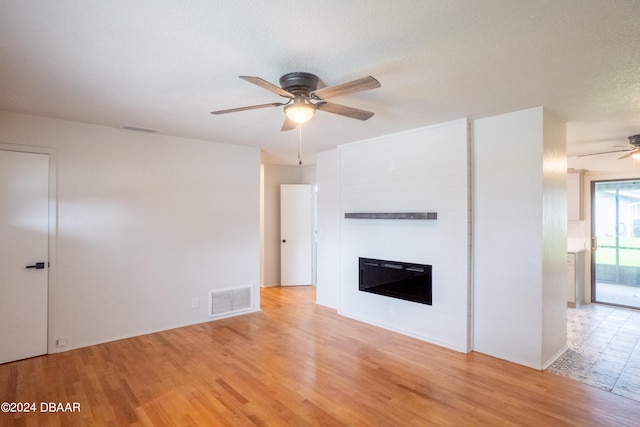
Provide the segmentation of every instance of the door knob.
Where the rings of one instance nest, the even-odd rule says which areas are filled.
[[[283,238],[282,243],[286,243],[286,239],[284,239]]]
[[[25,267],[28,269],[32,269],[30,268],[37,269],[44,269],[45,267],[45,263],[43,262],[37,262],[33,265],[29,265]]]

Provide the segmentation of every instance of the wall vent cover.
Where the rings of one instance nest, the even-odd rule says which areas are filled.
[[[222,317],[240,312],[247,311],[252,309],[252,287],[246,287],[244,288],[213,290],[210,291],[209,317]]]

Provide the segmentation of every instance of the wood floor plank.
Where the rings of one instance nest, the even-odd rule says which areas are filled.
[[[261,293],[261,312],[0,365],[0,402],[80,402],[81,413],[0,413],[0,426],[113,425],[154,426],[173,425],[258,426],[352,426],[426,426],[495,425],[614,426],[637,425],[640,403],[555,374],[535,370],[477,353],[463,354],[339,316],[335,311],[316,305],[314,287],[264,288]]]

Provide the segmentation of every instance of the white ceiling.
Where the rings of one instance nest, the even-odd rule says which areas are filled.
[[[330,100],[376,113],[372,119],[363,122],[320,111],[302,129],[303,161],[313,163],[313,154],[344,143],[465,117],[476,119],[542,105],[567,122],[569,154],[582,154],[627,144],[627,136],[640,133],[640,0],[396,0],[272,0],[266,1],[232,0],[185,1],[171,0],[0,0],[0,109],[115,127],[125,124],[158,129],[163,134],[260,147],[270,162],[286,164],[297,163],[298,131],[281,132],[282,106],[213,117],[209,111],[284,100],[278,96],[238,78],[242,75],[258,76],[277,85],[280,76],[293,70],[315,73],[327,87],[372,74],[383,87]]]

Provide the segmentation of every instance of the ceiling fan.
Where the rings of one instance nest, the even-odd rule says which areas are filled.
[[[210,113],[217,115],[255,109],[284,106],[285,118],[281,131],[286,131],[295,129],[298,123],[303,123],[311,119],[317,110],[324,111],[363,121],[372,117],[375,113],[326,101],[326,99],[381,87],[380,83],[374,78],[369,76],[342,84],[317,89],[319,78],[314,74],[303,72],[293,72],[284,75],[279,79],[280,87],[258,77],[246,76],[239,76],[240,78],[288,99],[286,102],[278,102],[214,111]]]
[[[587,154],[577,156],[579,157],[584,157],[588,156],[604,154],[620,152],[625,152],[627,153],[617,159],[622,159],[632,157],[640,160],[640,134],[627,137],[631,146],[621,150],[616,150]],[[624,147],[622,146],[616,146],[619,147]]]

